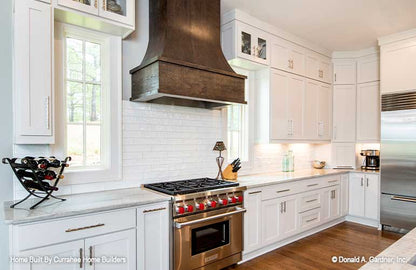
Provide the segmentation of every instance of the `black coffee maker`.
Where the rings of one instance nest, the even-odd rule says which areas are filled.
[[[360,154],[360,155],[365,157],[363,162],[362,169],[371,170],[378,170],[380,166],[380,151],[378,150],[362,150]]]

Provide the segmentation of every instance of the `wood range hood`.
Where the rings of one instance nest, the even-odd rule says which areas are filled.
[[[205,108],[216,108],[235,103],[245,104],[244,88],[246,77],[235,73],[226,60],[222,52],[220,40],[220,0],[149,0],[149,44],[144,58],[141,65],[131,70],[132,80],[132,94],[131,101],[151,102],[156,103]]]

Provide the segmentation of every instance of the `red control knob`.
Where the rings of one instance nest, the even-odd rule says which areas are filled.
[[[224,205],[225,207],[228,203],[227,199],[222,199],[221,201],[220,199],[220,204]]]
[[[187,212],[191,212],[189,213],[193,212],[194,209],[192,205],[187,205],[186,208],[187,208]]]
[[[206,209],[205,208],[205,204],[204,203],[201,203],[197,204],[197,209],[202,210]]]
[[[208,203],[208,207],[209,206],[213,208],[215,208],[217,203],[216,201],[209,201]]]
[[[181,206],[179,207],[177,207],[176,212],[180,214],[184,214],[185,212],[185,208]]]
[[[236,197],[233,197],[229,198],[229,201],[232,203],[236,203],[237,202],[237,198]]]
[[[239,202],[243,202],[243,197],[241,196],[239,196],[237,197]]]

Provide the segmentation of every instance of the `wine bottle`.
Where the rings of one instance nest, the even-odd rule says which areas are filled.
[[[43,171],[39,171],[35,173],[29,171],[23,170],[18,170],[17,173],[18,177],[22,177],[29,178],[33,180],[52,180],[56,178],[57,176],[55,172],[50,170]]]
[[[25,180],[24,183],[25,187],[29,189],[34,189],[42,191],[45,189],[46,190],[51,190],[55,191],[60,190],[56,187],[52,186],[48,183],[46,182],[42,182],[42,185],[31,180]],[[43,189],[42,187],[43,185]]]
[[[59,168],[61,166],[61,162],[57,159],[51,159],[49,160],[45,158],[43,158],[38,160],[38,168],[41,169],[47,169],[51,167],[54,168]]]

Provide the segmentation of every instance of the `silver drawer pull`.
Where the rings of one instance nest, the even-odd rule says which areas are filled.
[[[416,203],[416,199],[414,198],[405,197],[399,196],[393,196],[392,195],[391,200],[395,200],[400,201],[409,202]]]
[[[306,201],[306,203],[310,203],[318,200],[319,199],[314,199]]]
[[[307,185],[307,187],[311,187],[319,185],[316,183],[315,184],[311,184]]]
[[[99,224],[83,227],[72,229],[68,229],[64,232],[73,232],[83,230],[95,228],[105,226],[105,224],[101,223]]]
[[[144,213],[154,212],[164,210],[167,208],[165,207],[161,208],[159,208],[147,210],[143,210],[143,214]]]
[[[308,223],[318,219],[316,216],[315,218],[313,218],[305,221]]]
[[[328,181],[328,183],[333,183],[339,181],[337,180],[330,180],[332,181]]]
[[[290,191],[290,189],[284,189],[286,190],[281,190],[275,192],[277,193],[281,193]]]
[[[229,216],[237,214],[246,212],[246,209],[236,207],[236,210],[231,212],[228,212],[212,216],[186,222],[174,222],[174,226],[178,229],[182,228],[182,227],[200,223],[216,219],[221,218],[229,217]]]
[[[248,193],[249,195],[261,193],[263,191],[257,191],[253,192],[250,192]]]

